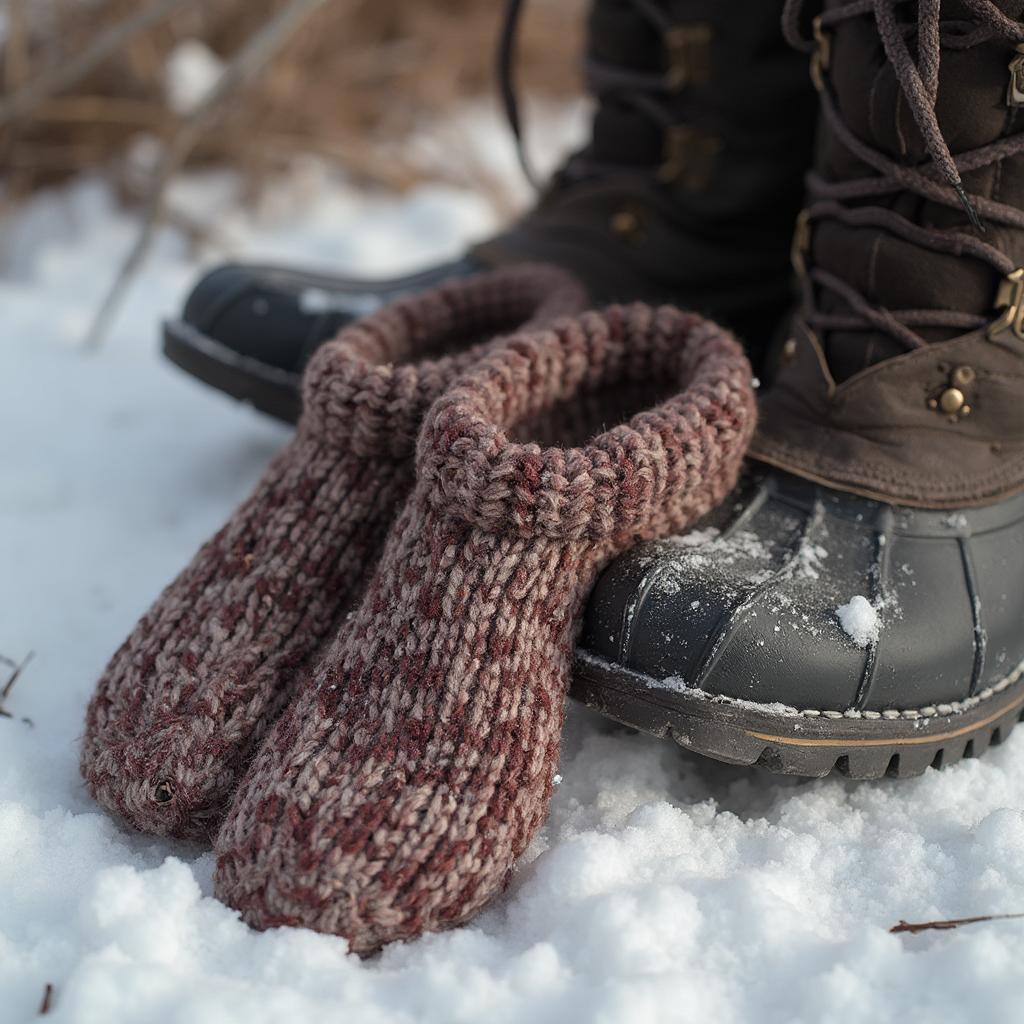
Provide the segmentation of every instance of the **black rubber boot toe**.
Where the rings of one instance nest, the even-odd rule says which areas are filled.
[[[917,774],[930,765],[976,754],[1006,734],[1024,703],[1024,684],[1017,682],[1024,657],[1024,636],[1017,613],[1024,570],[1024,495],[984,508],[950,512],[897,507],[827,489],[771,469],[749,479],[715,521],[681,539],[643,545],[617,561],[600,578],[588,607],[574,692],[587,703],[636,728],[672,736],[688,748],[730,762],[762,765],[788,774],[823,775],[835,767],[856,778]]]
[[[366,281],[279,267],[230,264],[215,268],[200,279],[187,298],[181,318],[164,322],[163,352],[172,362],[202,381],[281,420],[295,423],[301,410],[299,385],[303,368],[315,350],[347,324],[406,294],[423,291],[454,277],[466,276],[482,268],[468,258],[431,267],[428,271],[382,281]]]

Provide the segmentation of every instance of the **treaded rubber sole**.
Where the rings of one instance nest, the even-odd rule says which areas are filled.
[[[1001,743],[1024,714],[1024,678],[968,709],[951,714],[907,719],[807,718],[798,713],[784,714],[754,705],[666,689],[653,680],[583,652],[577,656],[571,695],[609,718],[648,734],[671,738],[686,749],[731,764],[760,766],[776,773],[820,778],[834,771],[851,779],[904,778],[920,775],[929,767],[940,768],[983,753],[989,746]]]
[[[259,361],[245,356],[207,336],[185,321],[169,320],[163,323],[163,354],[173,363],[187,373],[214,388],[271,416],[288,423],[297,423],[301,410],[301,376],[268,366]]]

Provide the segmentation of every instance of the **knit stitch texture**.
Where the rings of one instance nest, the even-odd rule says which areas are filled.
[[[351,327],[317,351],[304,377],[304,412],[295,437],[274,460],[252,495],[155,602],[110,662],[89,705],[80,767],[95,799],[142,831],[196,838],[211,838],[242,772],[268,728],[309,675],[307,666],[360,594],[378,556],[386,531],[413,484],[415,438],[429,404],[501,334],[583,308],[583,290],[565,272],[538,264],[489,272],[400,301]]]
[[[678,532],[720,502],[734,484],[756,417],[749,364],[733,337],[695,315],[637,304],[560,320],[547,330],[519,333],[471,367],[428,413],[418,444],[416,487],[391,531],[368,592],[305,690],[272,729],[241,785],[216,842],[215,892],[254,926],[299,925],[345,936],[357,952],[465,922],[503,886],[514,864],[546,816],[558,755],[572,651],[584,599],[603,564],[636,541]],[[601,391],[621,395],[653,387],[669,397],[577,447],[542,447],[529,439],[559,423],[552,411],[595,408]]]

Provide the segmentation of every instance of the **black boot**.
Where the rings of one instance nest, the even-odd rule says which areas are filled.
[[[785,45],[779,26],[780,0],[744,4],[741,12],[719,0],[593,0],[586,65],[588,87],[597,104],[590,144],[568,160],[528,214],[500,236],[473,247],[463,258],[399,280],[364,281],[269,267],[223,266],[201,279],[188,299],[181,319],[165,324],[165,352],[172,361],[209,384],[282,419],[294,420],[299,412],[298,379],[315,348],[350,320],[404,294],[485,268],[518,262],[550,261],[574,272],[588,289],[593,304],[639,299],[676,302],[725,322],[747,340],[755,366],[792,297],[788,249],[813,143],[814,94],[802,59]],[[519,2],[509,0],[510,34]]]
[[[612,716],[719,759],[803,775],[822,775],[835,768],[854,777],[904,776],[979,753],[1007,735],[1024,708],[1024,167],[1024,33],[1022,0],[923,0],[867,6],[829,0],[815,26],[812,68],[821,93],[822,140],[795,251],[805,295],[775,383],[763,400],[751,477],[703,534],[636,549],[605,572],[590,603],[576,694]],[[787,4],[791,29],[799,27],[802,3]]]

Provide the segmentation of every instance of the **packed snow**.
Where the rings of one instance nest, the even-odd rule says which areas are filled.
[[[181,116],[187,116],[201,106],[216,86],[224,69],[224,63],[203,41],[192,39],[180,42],[169,56],[165,70],[165,91],[167,100],[173,111]]]
[[[837,608],[836,615],[844,631],[857,647],[866,648],[877,643],[880,635],[881,623],[877,610],[867,598],[861,595],[855,595],[849,602]]]
[[[1024,911],[1024,729],[981,759],[908,781],[795,780],[703,760],[572,706],[550,819],[501,898],[468,927],[391,948],[367,962],[347,954],[344,941],[295,929],[253,933],[211,896],[212,857],[207,849],[134,834],[100,812],[79,782],[77,757],[84,705],[104,662],[160,589],[247,492],[289,431],[183,377],[157,355],[157,320],[176,311],[199,264],[182,237],[165,229],[102,349],[90,355],[76,347],[137,226],[100,183],[85,181],[40,199],[4,226],[0,297],[4,311],[0,364],[0,654],[18,663],[33,651],[0,720],[0,1019],[7,1024],[33,1021],[49,984],[53,1022],[124,1024],[314,1022],[319,1024],[733,1022],[758,1024],[1013,1021],[1024,1011],[1024,922],[1009,920],[914,935],[889,934],[895,923]],[[481,198],[450,189],[423,189],[401,199],[364,195],[308,167],[254,211],[239,207],[234,182],[218,176],[187,179],[175,189],[174,202],[217,226],[236,253],[374,272],[453,253],[464,238],[490,229],[494,216]]]
[[[797,554],[797,564],[799,576],[805,579],[814,580],[820,579],[821,571],[821,562],[828,557],[828,550],[824,545],[811,543],[805,540],[801,544]]]

